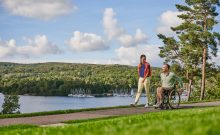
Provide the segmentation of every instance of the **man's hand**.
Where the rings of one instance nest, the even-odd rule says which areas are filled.
[[[143,84],[145,81],[145,79],[143,79],[142,82]]]
[[[183,93],[184,89],[182,88],[180,88],[179,91],[178,91],[180,95]]]

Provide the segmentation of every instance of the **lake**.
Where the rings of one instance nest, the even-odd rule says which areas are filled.
[[[130,97],[103,97],[83,98],[71,97],[51,96],[20,96],[20,100],[19,101],[21,106],[20,107],[21,114],[22,113],[40,112],[45,111],[61,110],[72,109],[92,108],[101,107],[107,107],[124,105],[128,105],[133,102],[134,102],[134,98]],[[2,110],[2,108],[1,107],[4,101],[4,95],[0,93],[0,110]],[[142,97],[140,98],[140,102],[141,104],[145,103],[145,98],[147,97]]]

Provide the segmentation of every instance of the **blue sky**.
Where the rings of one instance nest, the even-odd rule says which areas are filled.
[[[25,63],[58,61],[61,62],[88,63],[105,64],[119,64],[136,65],[138,62],[140,54],[144,53],[153,66],[161,66],[163,61],[162,59],[158,57],[158,47],[164,44],[156,37],[157,33],[172,34],[169,30],[169,25],[176,25],[180,22],[174,17],[178,14],[174,3],[182,3],[182,0],[124,0],[70,0],[40,0],[36,1],[32,0],[0,0],[0,53],[0,61],[5,61]],[[215,62],[220,63],[220,57],[214,59]],[[220,24],[214,29],[218,31],[220,30]]]

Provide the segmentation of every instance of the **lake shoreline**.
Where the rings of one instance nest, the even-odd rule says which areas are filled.
[[[59,114],[67,114],[72,113],[85,112],[89,111],[106,110],[110,109],[125,108],[133,108],[129,105],[124,105],[126,106],[120,106],[104,107],[90,108],[74,109],[59,110],[49,111],[37,112],[29,113],[13,114],[4,114],[0,115],[0,119],[11,118],[27,117],[38,116],[52,115]],[[187,106],[191,104],[207,104],[216,102],[220,102],[220,99],[216,99],[216,100],[197,101],[186,102],[182,103],[183,106]],[[143,107],[144,105],[145,104],[140,104],[136,107]]]

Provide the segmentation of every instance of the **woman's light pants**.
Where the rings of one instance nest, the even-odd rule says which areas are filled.
[[[147,105],[150,101],[151,103],[151,99],[150,95],[151,97],[150,90],[150,79],[148,76],[145,80],[144,83],[142,82],[144,78],[140,77],[138,83],[138,89],[135,100],[135,104],[137,104],[139,100],[142,93],[143,87],[145,89],[146,93],[146,103]]]

